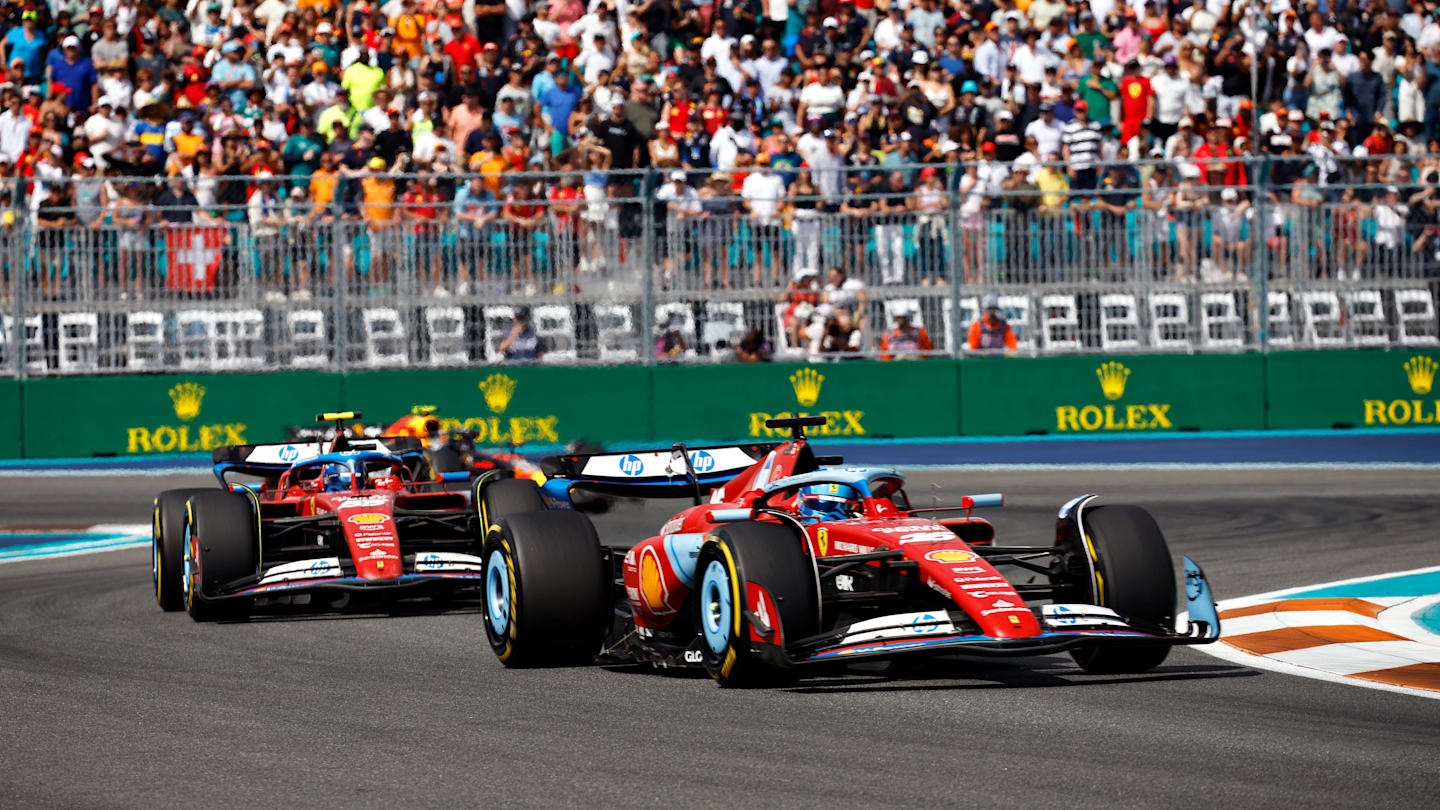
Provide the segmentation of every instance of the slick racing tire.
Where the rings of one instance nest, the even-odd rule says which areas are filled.
[[[500,518],[488,533],[483,554],[485,561],[483,617],[489,646],[506,667],[586,664],[594,660],[612,623],[611,582],[596,533],[587,516],[569,511],[516,512]]]
[[[253,600],[243,598],[217,599],[219,589],[227,583],[258,572],[259,530],[257,505],[253,495],[212,490],[192,496],[188,501],[186,531],[186,610],[195,621],[237,620],[247,616]]]
[[[532,480],[509,478],[487,481],[482,477],[473,485],[478,488],[477,501],[480,523],[480,536],[485,538],[501,518],[513,514],[546,511],[546,506],[540,495],[538,487]]]
[[[188,488],[163,491],[154,499],[152,519],[152,581],[158,605],[166,612],[179,611],[185,609],[184,569],[186,510],[186,503],[191,496],[207,492],[213,492],[215,488]]]
[[[1162,532],[1150,514],[1140,507],[1124,505],[1101,505],[1086,510],[1083,515],[1084,527],[1092,545],[1098,582],[1090,582],[1090,596],[1094,604],[1107,607],[1131,621],[1173,629],[1177,594],[1172,558]],[[1082,647],[1071,650],[1072,657],[1087,672],[1094,674],[1137,673],[1150,670],[1162,663],[1172,647],[1165,643],[1138,643],[1128,645]]]
[[[696,568],[695,618],[704,667],[721,687],[759,687],[784,685],[795,681],[795,671],[786,665],[780,640],[805,638],[818,632],[819,606],[814,566],[794,533],[779,524],[735,523],[719,527],[703,539]],[[770,597],[765,607],[755,602],[750,585],[759,586]],[[752,629],[767,641],[757,642],[752,638]]]

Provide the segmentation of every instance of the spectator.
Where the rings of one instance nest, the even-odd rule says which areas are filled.
[[[510,329],[497,348],[509,362],[537,362],[542,360],[547,348],[545,341],[538,336],[531,321],[531,309],[527,306],[520,306],[515,309]]]
[[[763,153],[756,158],[757,170],[746,177],[741,190],[741,195],[750,217],[750,225],[755,237],[754,284],[759,285],[779,286],[780,252],[780,205],[785,196],[784,181],[771,170],[769,155]]]
[[[971,324],[967,337],[967,344],[971,350],[982,351],[991,351],[1004,349],[1015,350],[1018,345],[1016,337],[1010,325],[1001,315],[998,295],[992,293],[986,295],[983,301],[983,313]]]
[[[749,329],[735,346],[734,353],[736,360],[743,363],[759,363],[771,361],[772,349],[770,343],[760,329]]]
[[[927,332],[924,328],[913,323],[913,315],[910,311],[900,310],[893,315],[894,327],[882,336],[879,355],[882,360],[903,359],[911,359],[921,357],[923,352],[933,351],[933,345]]]

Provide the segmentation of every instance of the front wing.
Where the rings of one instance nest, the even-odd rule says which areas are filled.
[[[225,584],[218,594],[205,597],[211,601],[231,598],[288,596],[325,590],[371,591],[414,589],[443,582],[465,585],[478,585],[484,576],[484,562],[479,556],[452,552],[419,551],[402,555],[402,569],[406,572],[398,576],[381,579],[367,579],[357,576],[353,565],[341,558],[329,557],[295,561],[272,566],[255,575],[248,576]]]

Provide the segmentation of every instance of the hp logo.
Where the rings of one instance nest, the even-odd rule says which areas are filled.
[[[698,474],[706,473],[715,468],[716,462],[713,456],[707,452],[703,451],[697,451],[691,455],[691,464],[694,471]]]
[[[643,462],[639,457],[632,454],[623,458],[620,463],[620,468],[622,473],[627,476],[639,476],[643,471],[644,466]]]
[[[279,459],[283,462],[287,463],[292,462],[299,457],[299,449],[292,445],[285,445],[279,452]]]

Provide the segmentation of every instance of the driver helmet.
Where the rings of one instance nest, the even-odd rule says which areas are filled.
[[[323,477],[325,491],[330,492],[345,491],[351,489],[352,476],[349,470],[340,465],[331,465],[326,467]]]
[[[800,490],[799,511],[802,517],[813,517],[825,520],[843,520],[858,516],[861,512],[859,501],[849,486],[838,484],[821,484],[804,487]]]

